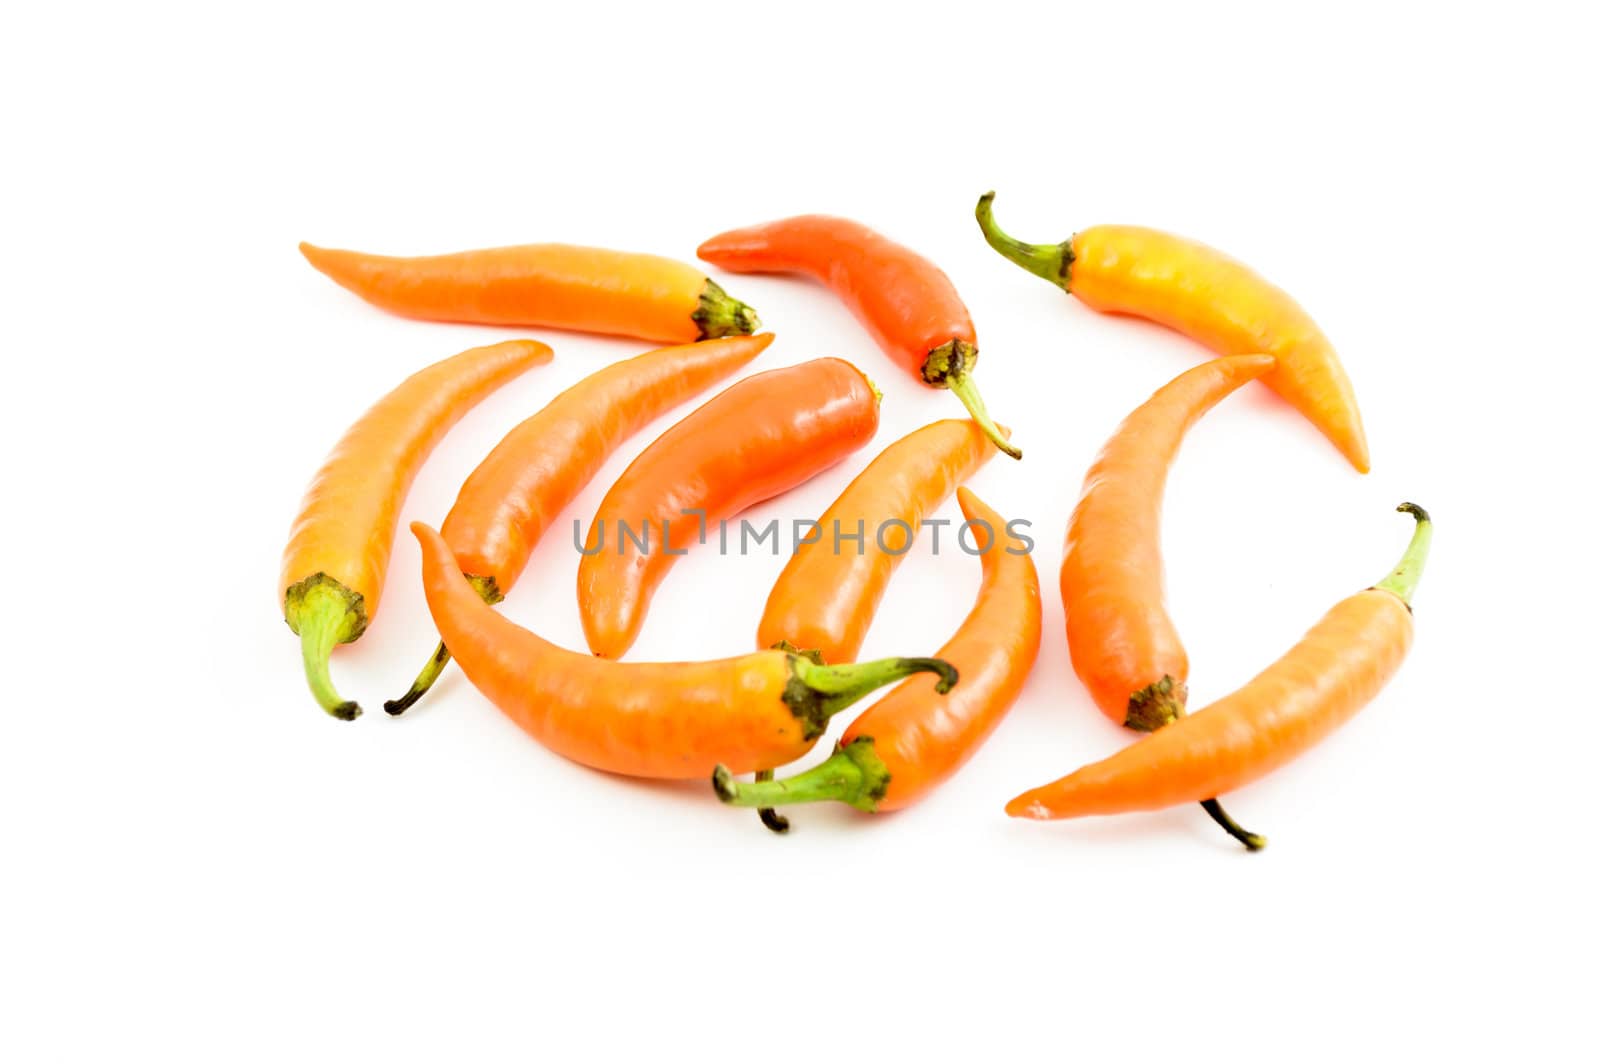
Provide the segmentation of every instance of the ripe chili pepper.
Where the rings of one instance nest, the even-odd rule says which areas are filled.
[[[1189,428],[1222,398],[1274,368],[1272,355],[1243,355],[1220,358],[1190,369],[1156,392],[1121,423],[1085,476],[1082,494],[1069,521],[1060,576],[1067,640],[1074,668],[1101,710],[1115,722],[1140,731],[1154,731],[1182,714],[1187,692],[1188,662],[1184,647],[1165,608],[1160,543],[1160,515],[1168,468]]]
[[[1160,809],[1192,801],[1213,804],[1215,797],[1256,781],[1312,747],[1367,704],[1397,670],[1414,636],[1410,600],[1421,574],[1433,533],[1430,518],[1422,508],[1407,502],[1398,508],[1417,519],[1416,531],[1399,565],[1381,582],[1338,603],[1293,648],[1239,690],[1110,757],[1013,799],[1005,808],[1011,816],[1048,819]],[[1229,832],[1251,849],[1258,849],[1265,841],[1221,820]]]
[[[302,242],[299,250],[316,269],[372,304],[401,316],[430,320],[512,326],[543,326],[677,343],[754,333],[760,324],[753,309],[730,296],[694,266],[658,256],[560,244],[533,244],[412,258],[378,256],[353,251],[324,249]]]
[[[956,669],[934,658],[894,658],[848,666],[819,666],[798,655],[772,650],[717,661],[681,663],[619,663],[565,650],[514,624],[484,602],[462,575],[458,564],[441,535],[419,522],[411,526],[422,545],[424,585],[429,608],[444,639],[472,683],[526,732],[560,755],[603,771],[654,778],[704,778],[720,761],[743,771],[765,770],[802,756],[825,730],[828,718],[877,688],[918,672],[938,672],[944,691],[957,684]]]
[[[823,662],[836,663],[854,661],[889,581],[926,517],[996,452],[980,428],[968,419],[933,422],[889,445],[841,494],[819,520],[816,537],[798,545],[770,593],[757,633],[758,647],[788,646],[818,652]],[[862,535],[855,551],[845,551],[838,536]]]
[[[1061,245],[1036,245],[1020,242],[1003,233],[992,220],[992,191],[978,200],[977,219],[990,246],[1017,265],[1063,288],[1097,311],[1135,316],[1165,325],[1224,355],[1263,353],[1275,355],[1279,365],[1263,381],[1307,417],[1362,474],[1370,469],[1367,444],[1353,389],[1331,343],[1297,302],[1244,265],[1203,244],[1152,229],[1130,226],[1098,226],[1077,233]]]
[[[358,639],[377,612],[401,504],[419,468],[448,429],[484,397],[533,366],[550,361],[552,350],[542,343],[521,340],[468,350],[413,374],[371,408],[348,429],[309,485],[283,556],[279,585],[285,620],[301,640],[306,677],[317,702],[332,716],[350,721],[361,713],[359,705],[338,696],[328,671],[332,647]]]
[[[805,481],[864,445],[877,432],[879,396],[870,381],[854,366],[840,359],[826,358],[758,374],[732,385],[668,430],[637,457],[603,499],[589,532],[578,572],[578,598],[586,640],[594,653],[607,658],[620,657],[634,642],[656,587],[676,560],[696,538],[703,543],[709,526]],[[614,550],[604,545],[608,529],[615,540]]]
[[[472,584],[490,605],[501,600],[515,582],[550,523],[589,482],[620,444],[669,408],[732,374],[767,348],[774,336],[764,334],[662,348],[601,369],[556,397],[546,407],[511,430],[468,477],[440,530]],[[405,696],[384,704],[390,715],[398,715],[425,695],[451,658],[443,641]]]
[[[971,374],[978,358],[977,339],[969,312],[947,276],[928,259],[856,222],[823,215],[805,215],[727,232],[706,241],[697,251],[700,258],[736,273],[796,273],[819,280],[841,298],[884,350],[928,386],[951,389],[998,448],[1015,459],[1022,456],[990,418]]]
[[[730,769],[720,765],[713,775],[713,787],[723,802],[740,807],[837,800],[866,812],[889,811],[913,804],[955,773],[980,747],[1016,700],[1037,656],[1040,644],[1040,592],[1037,572],[1027,550],[999,542],[1004,519],[963,486],[957,496],[982,558],[984,577],[976,604],[961,627],[936,655],[957,669],[963,682],[949,698],[935,698],[931,686],[918,678],[907,681],[864,712],[848,727],[830,759],[788,780],[735,783]]]

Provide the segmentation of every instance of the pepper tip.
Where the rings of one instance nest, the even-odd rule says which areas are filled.
[[[1005,807],[1006,813],[1009,817],[1040,820],[1050,819],[1048,811],[1040,801],[1032,797],[1031,792],[1012,799]]]

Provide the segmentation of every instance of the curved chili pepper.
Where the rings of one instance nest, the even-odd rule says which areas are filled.
[[[926,258],[855,221],[823,215],[805,215],[727,232],[705,241],[696,252],[700,258],[735,273],[792,273],[808,276],[823,283],[841,298],[884,350],[927,385],[952,390],[997,447],[1015,459],[1022,456],[990,418],[971,374],[978,357],[977,340],[970,314],[947,276]]]
[[[1330,341],[1298,303],[1243,264],[1203,244],[1152,229],[1130,226],[1098,226],[1074,234],[1068,241],[1055,245],[1029,245],[1007,236],[992,220],[992,191],[978,200],[977,219],[989,244],[1007,259],[1069,292],[1097,311],[1135,316],[1168,326],[1222,355],[1264,353],[1276,356],[1279,366],[1263,380],[1317,427],[1361,473],[1370,469],[1367,444],[1353,388]]]
[[[933,422],[889,445],[851,483],[820,518],[817,537],[797,546],[770,593],[757,633],[758,647],[788,646],[818,652],[825,663],[853,662],[876,612],[888,583],[926,517],[996,452],[980,428],[968,419]],[[856,551],[845,551],[832,536],[860,534],[864,537]]]
[[[870,381],[849,362],[828,358],[754,375],[731,386],[665,432],[636,458],[602,500],[588,535],[578,573],[578,598],[585,637],[595,655],[618,658],[634,643],[655,590],[673,563],[697,539],[704,542],[707,527],[807,480],[865,444],[877,431],[879,396]],[[604,545],[608,530],[616,546]]]
[[[489,604],[499,602],[515,583],[549,524],[589,482],[620,444],[669,408],[732,374],[760,354],[773,340],[771,333],[663,348],[605,367],[560,394],[539,412],[512,429],[468,477],[440,530],[475,588]],[[405,697],[384,703],[391,716],[401,714],[429,690],[451,658],[442,641]]]
[[[1413,639],[1410,600],[1422,571],[1432,536],[1431,519],[1421,507],[1406,502],[1398,508],[1417,519],[1416,531],[1399,565],[1381,582],[1340,602],[1282,657],[1241,688],[1203,710],[1179,720],[1111,757],[1014,798],[1005,809],[1011,816],[1048,819],[1159,809],[1199,800],[1213,813],[1214,799],[1265,776],[1315,745],[1369,702],[1397,670]],[[1266,842],[1223,819],[1218,821],[1251,850]]]
[[[772,650],[717,661],[682,663],[619,663],[565,650],[514,624],[484,602],[463,576],[443,537],[419,521],[410,526],[422,545],[424,588],[435,623],[470,681],[519,726],[554,752],[590,767],[626,775],[669,779],[702,778],[721,762],[743,771],[766,770],[803,755],[825,730],[828,718],[877,688],[918,672],[936,672],[945,691],[957,684],[956,669],[934,658],[894,658],[849,666],[819,666],[798,655]]]
[[[847,729],[830,759],[788,780],[735,783],[731,770],[720,765],[713,775],[713,787],[721,800],[736,807],[837,800],[866,812],[890,811],[914,804],[955,773],[977,751],[1016,700],[1038,655],[1041,624],[1040,591],[1037,572],[1027,551],[998,541],[1005,520],[963,486],[957,496],[982,558],[984,577],[976,604],[961,627],[936,655],[958,669],[963,683],[949,698],[935,698],[932,688],[918,679],[907,681],[862,713]]]
[[[1187,692],[1188,661],[1184,647],[1165,608],[1160,538],[1160,515],[1168,468],[1191,425],[1223,398],[1274,368],[1272,355],[1245,355],[1220,358],[1188,370],[1160,389],[1122,422],[1085,475],[1082,494],[1069,520],[1060,575],[1068,645],[1074,669],[1101,710],[1114,721],[1138,731],[1154,731],[1182,714]]]
[[[530,368],[552,359],[549,346],[521,339],[470,350],[416,372],[380,400],[347,430],[309,485],[283,555],[279,586],[285,620],[301,640],[305,674],[316,701],[333,717],[351,721],[362,712],[357,703],[340,698],[330,678],[329,661],[333,646],[358,640],[377,612],[401,505],[419,468],[445,433],[481,399]]]
[[[561,244],[531,244],[421,257],[393,257],[322,248],[303,242],[299,248],[312,266],[361,298],[391,313],[417,319],[512,326],[542,326],[676,343],[756,332],[761,323],[752,308],[729,296],[696,267],[659,256]]]

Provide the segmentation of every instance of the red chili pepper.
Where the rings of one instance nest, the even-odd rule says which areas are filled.
[[[855,221],[823,215],[805,215],[723,233],[703,243],[696,253],[704,260],[735,273],[798,273],[822,282],[842,299],[885,351],[928,386],[951,389],[999,449],[1017,459],[1022,453],[991,420],[971,375],[978,356],[977,338],[969,312],[948,277],[928,259]]]
[[[578,574],[578,598],[585,635],[592,652],[603,657],[618,658],[634,643],[655,590],[674,562],[693,542],[704,540],[707,527],[808,480],[866,444],[877,431],[879,397],[871,383],[854,365],[839,359],[825,358],[752,376],[729,387],[665,432],[632,462],[601,502],[588,536]]]

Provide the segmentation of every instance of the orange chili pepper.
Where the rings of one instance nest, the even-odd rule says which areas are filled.
[[[578,600],[587,643],[596,655],[618,658],[634,643],[656,587],[677,558],[713,524],[805,481],[861,447],[877,432],[879,396],[870,381],[854,366],[840,359],[827,358],[757,374],[733,385],[674,425],[636,458],[604,498],[589,531],[578,573]],[[606,529],[612,531],[616,549],[605,548]]]
[[[1431,520],[1423,508],[1407,502],[1398,508],[1417,519],[1416,531],[1399,565],[1381,582],[1340,602],[1293,648],[1239,690],[1110,757],[1013,799],[1005,808],[1011,816],[1048,819],[1159,809],[1199,800],[1215,818],[1214,799],[1265,776],[1315,745],[1369,702],[1397,670],[1413,639],[1410,600],[1423,569],[1432,536]],[[1219,817],[1225,829],[1253,850],[1266,841]]]
[[[1016,459],[1022,456],[990,418],[971,374],[978,356],[977,341],[970,314],[947,276],[928,259],[854,221],[823,215],[805,215],[727,232],[707,240],[698,250],[699,258],[736,273],[795,273],[820,281],[841,298],[884,350],[928,386],[951,389],[998,448]]]
[[[551,360],[551,349],[539,342],[519,340],[469,350],[411,375],[349,428],[309,485],[283,556],[279,585],[285,620],[301,640],[306,677],[317,702],[332,716],[350,721],[361,713],[359,705],[338,696],[328,672],[332,647],[358,639],[377,612],[401,505],[419,468],[445,433],[481,399],[533,366]]]
[[[519,577],[531,553],[550,524],[594,476],[620,444],[666,410],[742,368],[769,346],[774,336],[765,334],[662,348],[601,369],[560,394],[543,409],[511,430],[468,477],[440,530],[473,585],[490,605],[500,601]],[[451,658],[443,641],[405,696],[384,704],[390,715],[398,715],[427,693]]]
[[[996,452],[978,425],[968,419],[936,421],[889,445],[838,497],[820,519],[817,537],[798,545],[771,591],[757,632],[758,647],[794,647],[819,653],[822,661],[833,663],[854,661],[889,581],[926,517]],[[823,546],[827,536],[863,536],[855,552]]]
[[[1080,232],[1057,246],[1020,243],[1001,231],[992,219],[992,191],[978,200],[977,219],[990,245],[1007,259],[1073,294],[1096,311],[1136,316],[1167,326],[1224,355],[1266,353],[1277,357],[1278,366],[1263,381],[1308,418],[1362,474],[1370,469],[1367,444],[1353,389],[1330,341],[1297,302],[1244,265],[1203,244],[1152,229],[1130,226],[1097,226]]]
[[[918,672],[937,672],[946,691],[958,681],[954,667],[932,658],[898,658],[847,666],[819,666],[797,655],[769,650],[717,661],[682,663],[619,663],[565,650],[514,624],[483,601],[460,572],[460,566],[440,534],[419,522],[411,526],[422,545],[424,588],[434,622],[472,684],[524,730],[559,755],[601,770],[635,776],[672,779],[703,778],[720,761],[745,772],[772,768],[804,754],[825,730],[828,718],[877,688]]]
[[[965,764],[992,732],[1015,701],[1038,655],[1041,624],[1040,591],[1037,572],[1027,550],[999,544],[999,530],[1007,527],[1003,518],[963,486],[956,493],[982,559],[984,578],[976,604],[961,627],[936,655],[957,669],[963,682],[948,698],[934,698],[935,690],[919,678],[908,680],[864,712],[848,727],[831,758],[791,779],[750,783],[734,782],[731,769],[720,765],[713,775],[713,786],[720,800],[740,807],[837,800],[869,813],[904,808],[923,798]]]
[[[1060,578],[1068,644],[1074,669],[1102,711],[1115,722],[1140,731],[1154,731],[1182,714],[1187,692],[1188,661],[1184,647],[1165,608],[1163,568],[1160,549],[1160,515],[1168,468],[1189,428],[1222,398],[1274,368],[1272,355],[1243,355],[1221,358],[1190,369],[1156,392],[1121,423],[1085,476],[1082,494],[1068,523]]]
[[[756,332],[760,323],[753,309],[730,296],[694,266],[658,256],[560,244],[533,244],[412,258],[381,256],[352,251],[325,249],[302,242],[299,250],[316,269],[372,304],[402,316],[427,320],[514,326],[543,326],[677,343]]]

